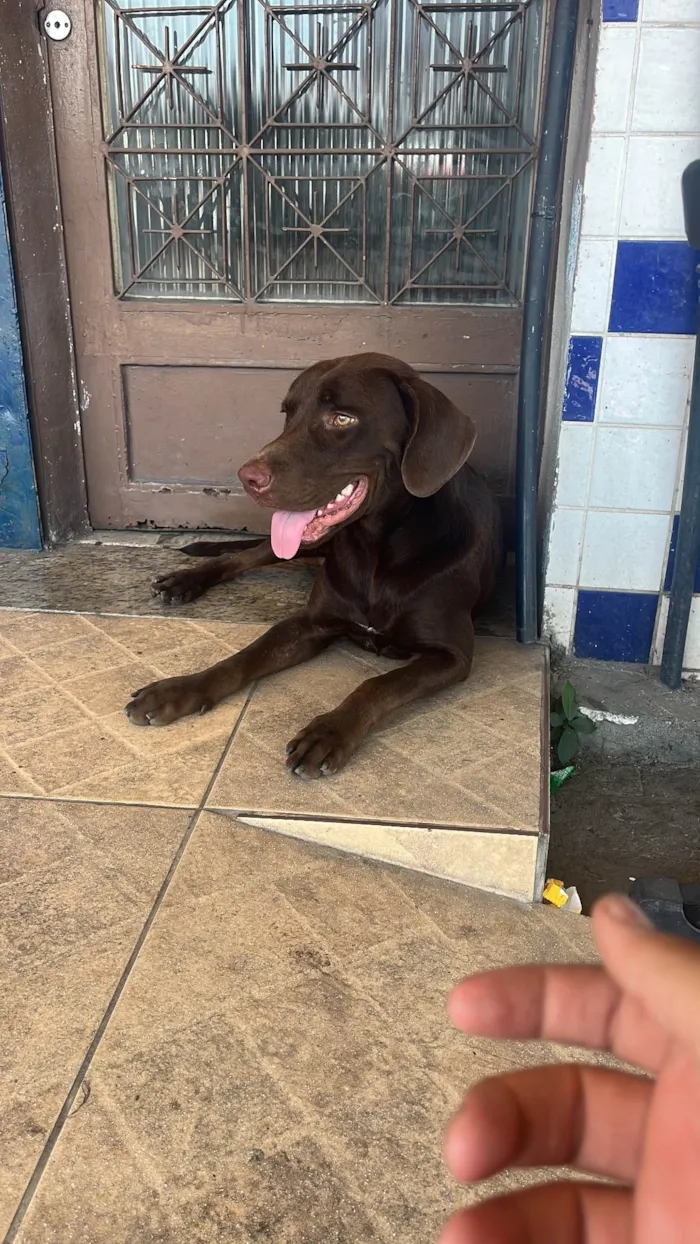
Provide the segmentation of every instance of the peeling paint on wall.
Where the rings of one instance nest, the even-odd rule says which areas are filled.
[[[41,539],[36,484],[34,473],[21,346],[1,172],[0,170],[0,548],[41,548]]]

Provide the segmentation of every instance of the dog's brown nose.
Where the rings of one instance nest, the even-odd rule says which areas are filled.
[[[252,493],[261,493],[268,489],[272,481],[272,475],[266,466],[259,461],[252,460],[242,466],[238,472],[239,477],[245,488]]]

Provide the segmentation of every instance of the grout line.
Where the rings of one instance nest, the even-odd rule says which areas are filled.
[[[362,826],[439,833],[446,832],[491,834],[517,836],[522,838],[537,837],[540,832],[539,828],[525,829],[514,827],[480,826],[464,826],[447,823],[431,822],[412,822],[408,819],[391,821],[384,819],[313,813],[270,812],[214,806],[205,808],[207,812],[232,819],[273,820],[291,824],[309,822],[321,824],[338,824],[344,826]],[[273,833],[275,826],[267,826]]]
[[[0,790],[0,800],[11,799],[63,804],[77,804],[84,806],[134,807],[148,809],[196,812],[199,805],[192,803],[175,804],[122,799],[92,797],[88,798],[83,796],[9,791]]]
[[[583,510],[587,510],[592,513],[599,513],[613,515],[627,514],[638,517],[651,516],[660,516],[665,518],[678,512],[672,506],[671,509],[657,509],[643,508],[637,509],[630,507],[605,506],[593,505],[589,506],[560,504],[557,508],[564,511],[573,512],[579,512]]]
[[[118,982],[47,1139],[2,1243],[13,1244],[22,1225],[42,1177],[73,1107],[76,1098],[86,1078],[105,1033],[130,977],[147,937],[164,901],[181,860],[192,838],[201,815],[223,765],[235,741],[238,730],[258,685],[257,681],[252,684],[241,712],[223,749],[200,801],[190,820]]]

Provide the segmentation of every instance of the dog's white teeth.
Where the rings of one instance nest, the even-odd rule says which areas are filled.
[[[343,495],[344,494],[340,493],[336,496],[334,504],[342,503],[343,499]]]
[[[339,495],[339,497],[347,497],[351,495],[354,490],[354,484],[349,484],[343,489]]]
[[[323,511],[322,509],[318,509],[315,516],[320,517],[323,515]]]

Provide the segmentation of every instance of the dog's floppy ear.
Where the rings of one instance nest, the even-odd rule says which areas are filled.
[[[455,475],[471,453],[477,434],[474,422],[436,388],[416,375],[408,377],[394,377],[412,422],[412,428],[404,452],[401,468],[404,485],[411,494],[418,497],[426,497],[434,494]]]

